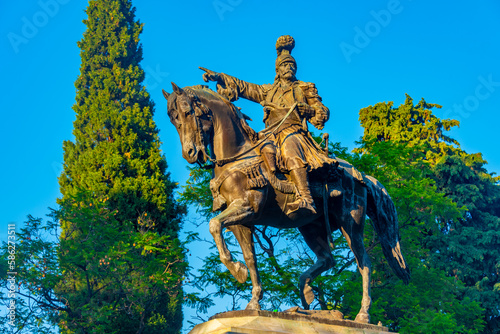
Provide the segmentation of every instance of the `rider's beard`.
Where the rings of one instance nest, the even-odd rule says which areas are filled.
[[[282,74],[281,78],[288,81],[296,81],[296,78],[294,73],[292,72],[294,71],[287,71]]]

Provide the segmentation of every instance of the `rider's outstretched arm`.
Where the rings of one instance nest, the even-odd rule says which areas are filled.
[[[265,94],[269,89],[268,85],[259,85],[247,82],[226,74],[216,72],[200,67],[204,71],[203,78],[206,82],[211,81],[217,81],[217,92],[232,101],[236,101],[240,97],[259,103],[265,100]]]

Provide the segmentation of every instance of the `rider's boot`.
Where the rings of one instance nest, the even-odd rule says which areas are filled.
[[[273,174],[275,173],[277,169],[276,156],[276,151],[275,146],[269,143],[267,143],[263,145],[261,149],[261,153],[268,168]]]
[[[274,174],[276,171],[276,155],[271,152],[264,152],[264,159],[270,171]]]
[[[313,214],[317,214],[316,210],[313,198],[312,198],[309,186],[307,175],[307,171],[306,167],[301,167],[290,171],[290,175],[297,189],[297,195],[295,201],[287,205],[288,209],[287,214],[292,213],[296,211],[301,211],[304,213]]]

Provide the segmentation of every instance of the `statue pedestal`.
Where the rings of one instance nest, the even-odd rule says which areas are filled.
[[[370,334],[389,333],[387,327],[368,324],[363,324],[348,320],[341,319],[337,319],[333,316],[324,316],[308,315],[297,313],[246,310],[242,311],[234,311],[217,314],[204,323],[199,324],[192,329],[189,334],[283,334],[287,333],[308,334]]]

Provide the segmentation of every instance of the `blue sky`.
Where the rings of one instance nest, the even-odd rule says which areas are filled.
[[[181,87],[203,83],[198,65],[229,74],[254,83],[270,83],[274,80],[275,42],[280,35],[289,34],[295,38],[296,46],[293,52],[298,65],[297,78],[315,83],[324,103],[331,110],[331,117],[325,128],[332,139],[352,149],[362,134],[357,115],[361,108],[383,101],[394,101],[396,106],[404,102],[406,92],[417,102],[423,97],[427,102],[441,104],[443,108],[434,112],[438,117],[459,119],[462,125],[450,133],[468,153],[482,152],[490,172],[500,172],[500,155],[498,147],[500,116],[500,2],[495,0],[450,2],[425,0],[341,1],[276,1],[216,0],[207,1],[135,1],[137,16],[145,25],[141,39],[144,49],[143,67],[147,73],[146,84],[156,105],[155,118],[172,178],[182,184],[188,178],[187,163],[182,159],[180,144],[174,127],[169,123],[161,88],[171,91],[171,80]],[[71,108],[75,100],[74,82],[79,74],[80,58],[76,43],[83,35],[86,1],[68,0],[25,0],[21,2],[4,1],[0,4],[1,102],[2,121],[0,125],[2,156],[0,240],[6,240],[8,222],[21,224],[29,213],[42,218],[59,195],[57,178],[61,171],[63,159],[62,141],[72,139],[72,124],[76,117]],[[252,127],[262,129],[262,111],[259,105],[239,100],[238,105],[254,119]]]

